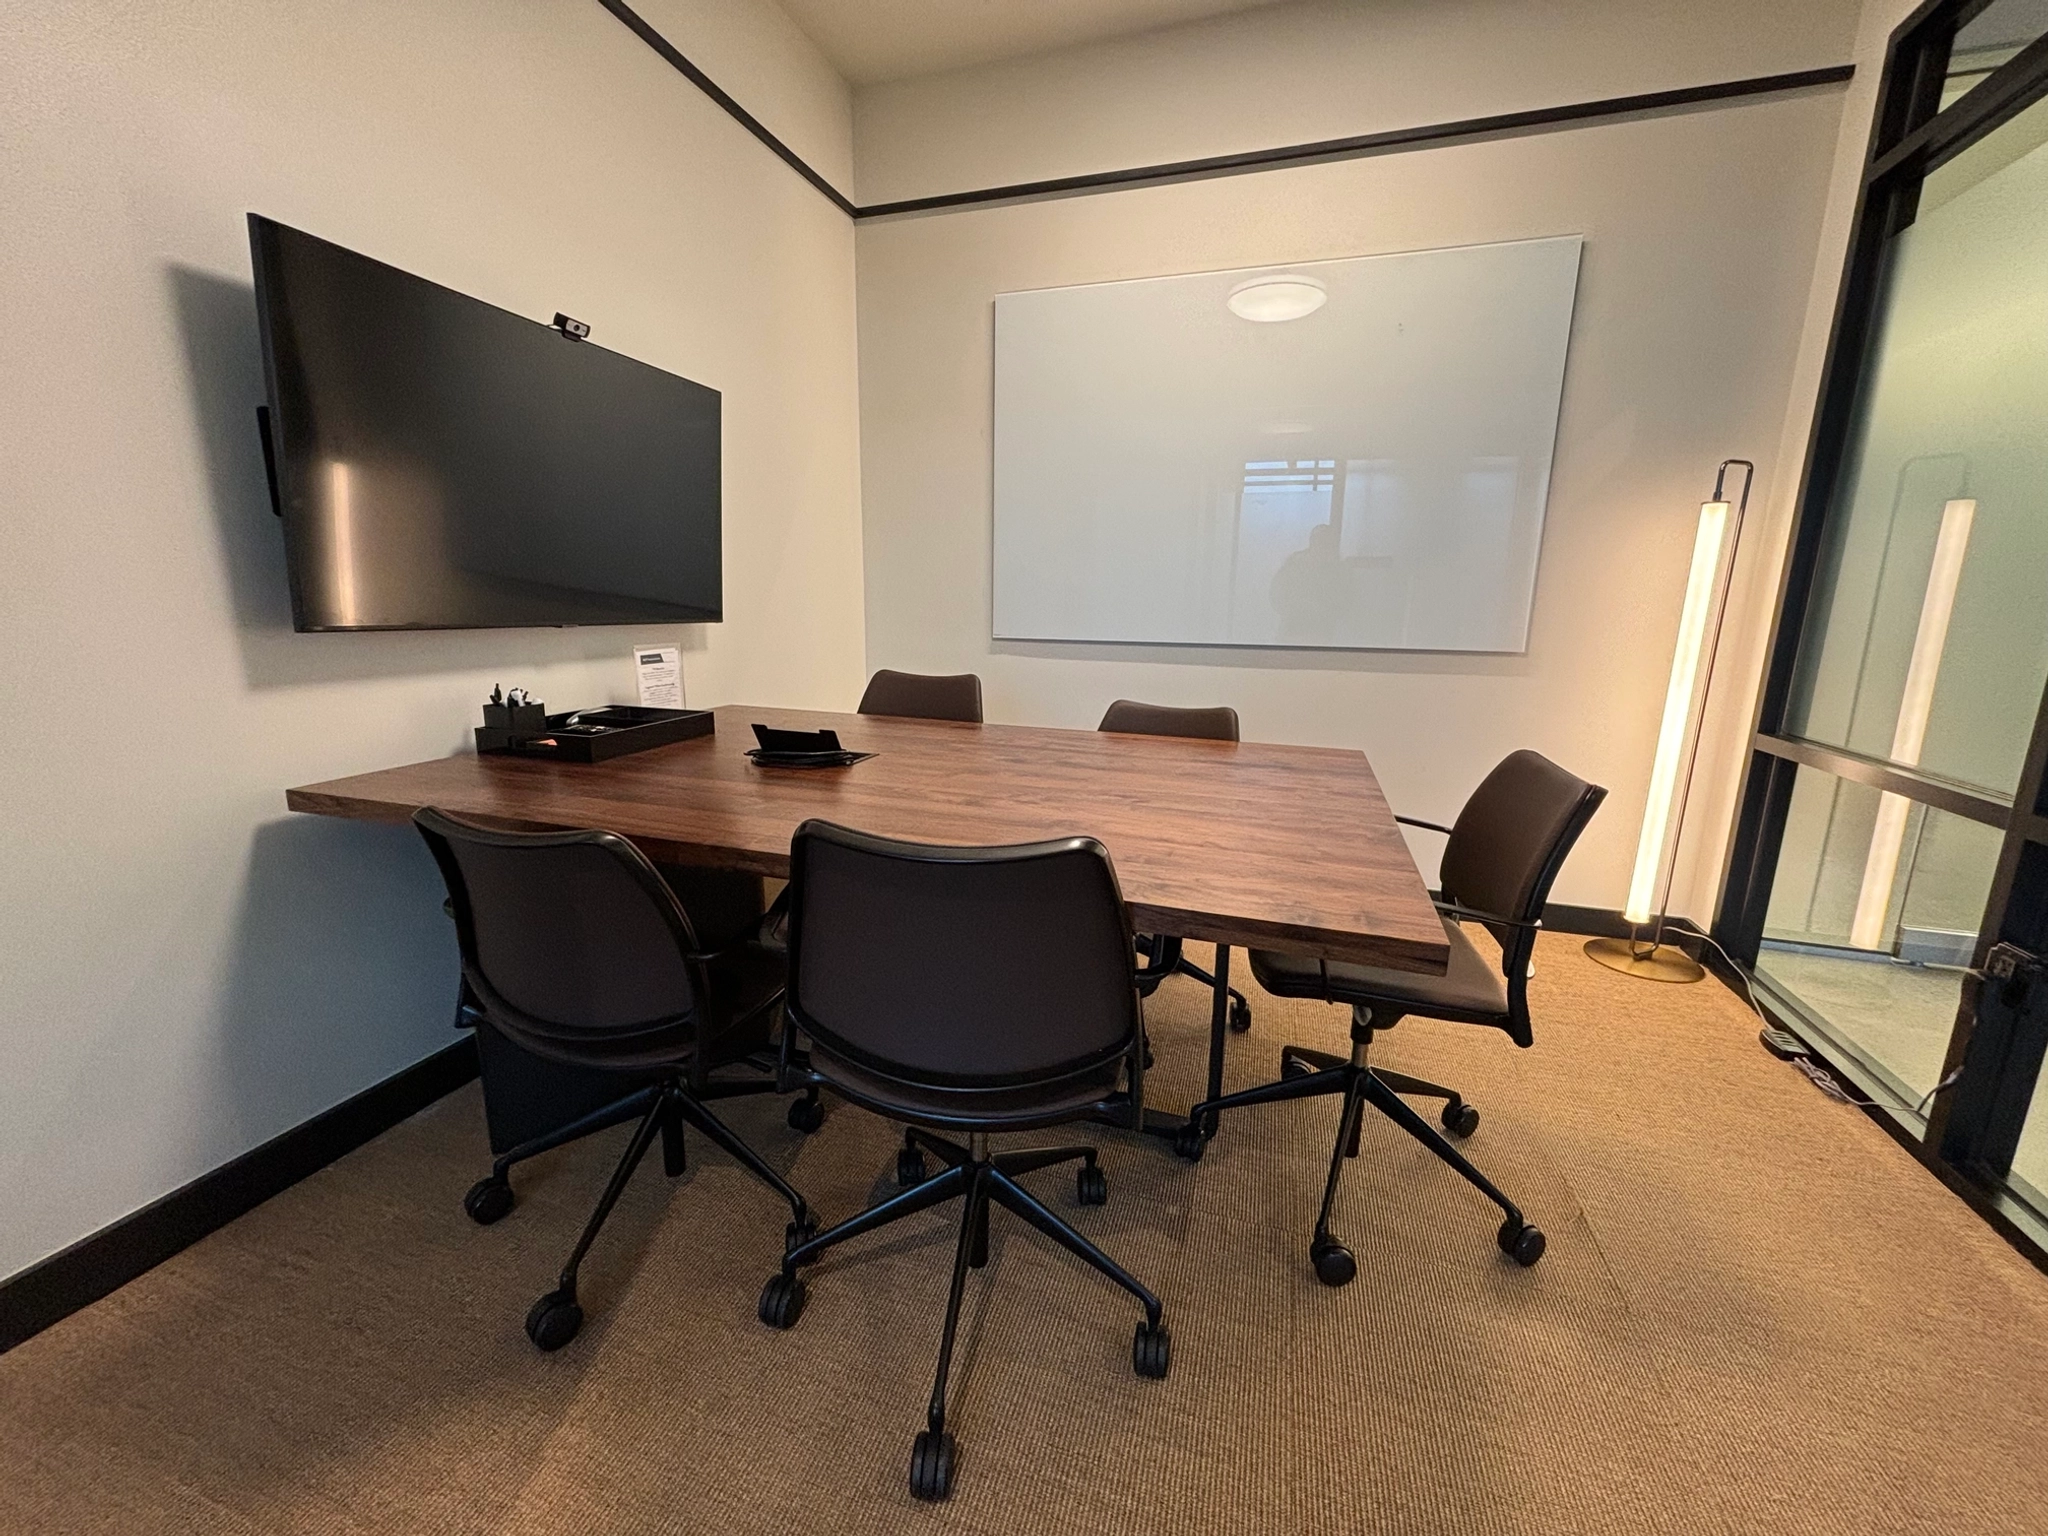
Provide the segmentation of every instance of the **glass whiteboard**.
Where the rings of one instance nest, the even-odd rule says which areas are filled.
[[[1525,649],[1582,243],[1566,237],[1002,294],[995,297],[993,634],[995,638],[1198,645],[1513,652]]]

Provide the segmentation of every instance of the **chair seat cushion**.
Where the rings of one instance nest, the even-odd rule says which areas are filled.
[[[1499,965],[1476,947],[1458,924],[1444,921],[1450,952],[1447,973],[1440,976],[1373,967],[1351,962],[1254,949],[1250,955],[1251,968],[1262,987],[1277,996],[1311,998],[1343,1004],[1361,1004],[1395,1013],[1415,1013],[1439,1018],[1509,1027],[1506,987]]]
[[[1073,1079],[1025,1088],[941,1089],[904,1083],[871,1071],[814,1043],[810,1046],[810,1068],[833,1088],[864,1107],[897,1119],[938,1126],[1026,1129],[1081,1118],[1117,1094],[1123,1063],[1121,1058]]]

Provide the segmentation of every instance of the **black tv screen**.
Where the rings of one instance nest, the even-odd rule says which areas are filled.
[[[302,631],[710,622],[722,618],[720,393],[254,214],[248,218],[270,406],[270,441],[287,549],[295,626]]]

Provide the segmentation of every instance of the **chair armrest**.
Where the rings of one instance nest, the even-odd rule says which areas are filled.
[[[1440,913],[1461,922],[1470,921],[1529,930],[1540,930],[1543,926],[1540,919],[1524,920],[1467,907],[1454,902],[1437,900],[1432,903]]]
[[[1420,819],[1397,815],[1393,818],[1400,824],[1426,829],[1449,835],[1453,829],[1442,824]]]
[[[1155,983],[1175,973],[1180,959],[1179,943],[1169,935],[1145,935],[1137,950],[1145,963],[1136,967],[1135,974],[1141,985],[1147,982]]]
[[[758,944],[775,921],[787,913],[790,887],[786,885],[744,935],[722,949],[712,950],[686,951],[683,956],[686,961],[707,965],[742,950],[750,944]]]

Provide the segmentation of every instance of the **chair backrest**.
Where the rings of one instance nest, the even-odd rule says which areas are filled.
[[[688,917],[643,853],[623,837],[597,830],[522,834],[480,828],[428,807],[412,818],[443,873],[451,900],[465,981],[490,1021],[518,1043],[555,1059],[598,1059],[634,1042],[668,1041],[695,1032],[701,975],[687,957],[698,947]]]
[[[1462,808],[1449,835],[1440,867],[1440,883],[1445,900],[1527,923],[1538,921],[1561,865],[1608,791],[1577,777],[1535,751],[1521,750],[1509,755],[1487,775]],[[1520,1014],[1534,929],[1487,925],[1501,945],[1511,1005]]]
[[[895,841],[812,819],[798,827],[791,846],[788,1010],[817,1045],[885,1078],[924,1087],[1015,1087],[1054,1083],[1103,1066],[1132,1050],[1140,1031],[1132,937],[1113,867],[1103,845],[1085,836],[1009,847],[953,847]]]
[[[871,677],[857,710],[862,714],[983,723],[983,711],[980,679],[977,674],[927,675],[880,669]]]
[[[1157,705],[1127,700],[1117,700],[1110,705],[1097,729],[1104,732],[1208,739],[1235,742],[1240,739],[1237,712],[1231,707],[1188,708]]]

